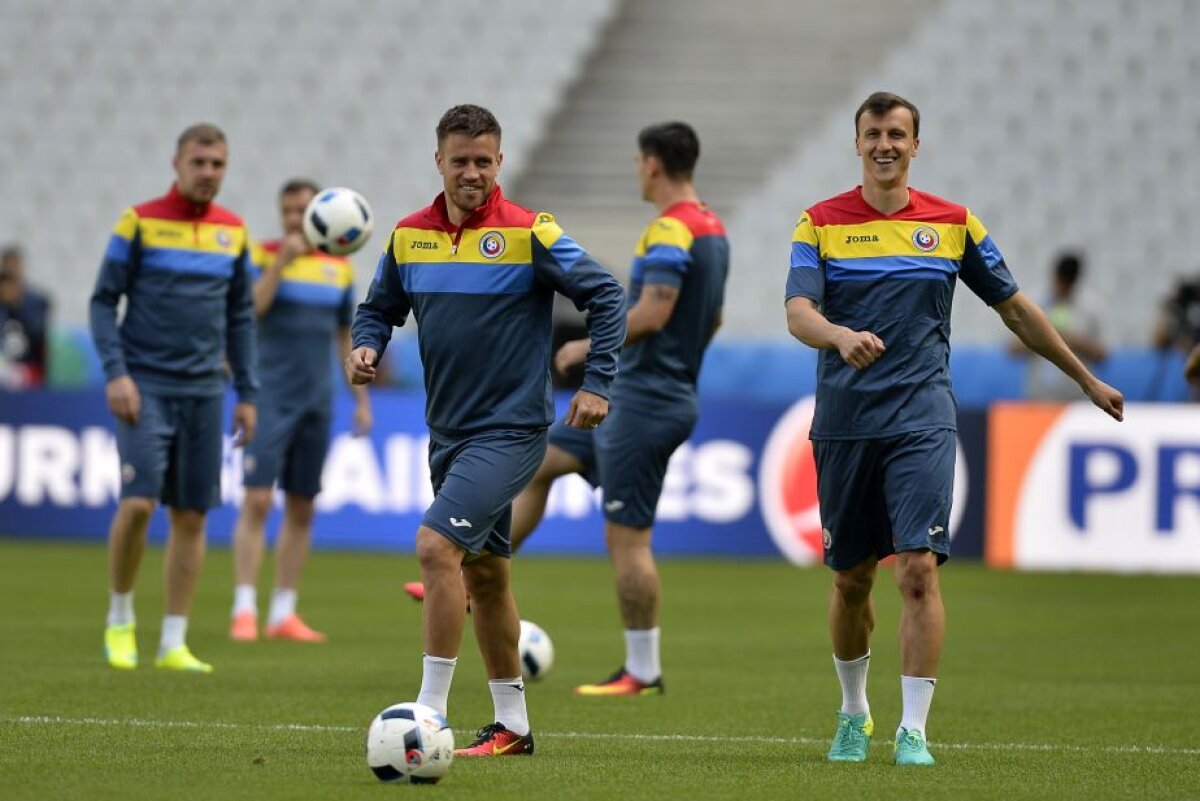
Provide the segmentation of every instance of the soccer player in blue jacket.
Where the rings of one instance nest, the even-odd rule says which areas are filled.
[[[132,592],[145,545],[149,518],[159,499],[169,508],[170,521],[165,570],[166,608],[156,666],[166,669],[210,673],[212,666],[197,659],[186,645],[187,618],[204,553],[206,511],[219,501],[226,360],[232,370],[235,390],[234,429],[241,443],[250,442],[255,428],[254,321],[249,270],[249,241],[242,219],[214,203],[226,170],[228,150],[224,134],[212,124],[196,124],[180,134],[173,163],[177,178],[167,195],[127,209],[113,229],[90,304],[91,332],[107,378],[106,397],[116,421],[116,436],[121,465],[121,497],[109,534],[110,605],[105,636],[106,655],[113,668],[132,669],[138,665]],[[118,325],[116,308],[122,295],[126,300],[125,315]]]
[[[560,228],[552,214],[531,212],[506,199],[495,182],[502,162],[500,127],[493,114],[477,105],[458,105],[447,111],[438,124],[436,162],[445,190],[431,205],[401,220],[390,236],[376,274],[352,325],[353,348],[345,367],[355,385],[372,381],[394,326],[404,325],[410,312],[416,320],[427,396],[426,418],[430,431],[430,471],[435,497],[417,533],[417,553],[427,594],[423,612],[424,675],[418,700],[445,714],[464,623],[467,592],[471,596],[474,628],[489,678],[496,716],[458,756],[531,755],[534,750],[517,647],[520,621],[509,583],[511,502],[533,476],[546,452],[547,428],[555,418],[550,377],[552,301],[558,291],[587,311],[591,340],[582,387],[571,400],[566,423],[585,430],[598,426],[608,414],[608,393],[625,333],[625,294],[619,283]]]

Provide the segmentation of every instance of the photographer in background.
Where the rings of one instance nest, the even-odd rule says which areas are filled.
[[[0,390],[17,391],[43,387],[46,378],[50,307],[49,301],[44,294],[26,286],[23,253],[17,245],[8,245],[0,253]]]
[[[1163,304],[1159,319],[1154,332],[1153,344],[1160,352],[1175,349],[1189,354],[1184,370],[1186,379],[1191,383],[1191,400],[1200,400],[1200,279],[1181,279],[1173,292]],[[1160,389],[1165,377],[1160,374],[1164,371],[1160,368],[1156,374],[1156,389]],[[1155,390],[1150,397],[1158,397],[1159,393]]]

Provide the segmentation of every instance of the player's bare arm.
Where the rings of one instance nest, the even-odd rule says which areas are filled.
[[[993,307],[1005,324],[1030,350],[1048,360],[1079,385],[1086,396],[1099,408],[1118,421],[1123,420],[1123,394],[1096,378],[1071,350],[1040,308],[1025,293],[1018,291],[1009,298]]]
[[[234,406],[232,430],[235,445],[244,446],[252,441],[256,430],[257,420],[257,410],[254,403],[240,402]]]
[[[296,258],[309,252],[311,248],[301,232],[291,232],[285,235],[275,256],[271,263],[254,284],[253,290],[255,314],[257,318],[261,318],[270,310],[277,294],[283,269]]]
[[[106,382],[106,398],[110,410],[116,418],[130,425],[136,425],[140,414],[140,394],[136,384],[129,375],[123,375]]]
[[[866,331],[857,331],[830,323],[817,308],[815,302],[808,298],[794,297],[787,301],[786,307],[789,333],[805,344],[818,349],[836,349],[844,361],[857,369],[864,369],[879,359],[887,349],[881,339],[873,333]]]
[[[344,367],[348,381],[353,385],[363,385],[373,382],[377,374],[376,367],[378,355],[374,349],[363,346],[352,350],[345,360]]]
[[[584,338],[570,341],[563,344],[556,353],[554,359],[554,366],[559,375],[566,375],[571,368],[584,362],[590,349],[590,338]]]
[[[679,295],[679,288],[661,284],[646,284],[637,302],[628,314],[626,339],[623,345],[628,346],[659,332],[667,325],[674,311]]]
[[[609,409],[609,401],[601,396],[585,390],[579,390],[572,398],[566,415],[565,424],[571,427],[583,429],[590,429],[595,428],[607,417]]]

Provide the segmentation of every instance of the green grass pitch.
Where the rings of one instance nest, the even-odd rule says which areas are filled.
[[[608,566],[603,560],[517,559],[513,573],[521,614],[548,629],[558,652],[554,670],[527,690],[539,750],[535,757],[457,762],[437,787],[382,786],[367,770],[362,750],[366,724],[384,705],[415,698],[420,678],[419,608],[399,588],[417,572],[407,555],[316,553],[306,575],[300,605],[313,625],[331,634],[326,646],[268,642],[235,645],[226,638],[232,568],[227,550],[210,552],[190,628],[189,643],[218,669],[213,676],[168,675],[151,668],[161,612],[161,550],[148,551],[137,596],[143,668],[126,674],[108,669],[102,657],[106,554],[103,545],[0,540],[0,799],[22,799],[378,799],[420,794],[423,798],[618,799],[910,798],[915,799],[1200,799],[1200,636],[1197,631],[1200,579],[1002,573],[953,562],[942,571],[949,633],[928,732],[937,767],[899,770],[890,763],[890,737],[899,719],[897,600],[890,571],[881,572],[870,693],[878,733],[866,765],[831,765],[823,761],[839,698],[823,616],[830,576],[822,569],[798,570],[780,563],[676,560],[662,564],[665,697],[587,700],[571,696],[572,685],[602,678],[619,664],[624,651]],[[473,639],[467,633],[451,697],[450,717],[460,744],[491,719],[491,701]]]

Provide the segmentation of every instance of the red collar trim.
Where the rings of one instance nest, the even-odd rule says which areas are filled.
[[[455,232],[463,228],[467,228],[490,215],[504,199],[503,193],[499,185],[495,185],[485,202],[468,215],[464,220],[462,226],[455,226],[451,221],[448,214],[446,197],[444,192],[440,193],[435,199],[427,211],[428,215],[444,230],[448,232]]]

